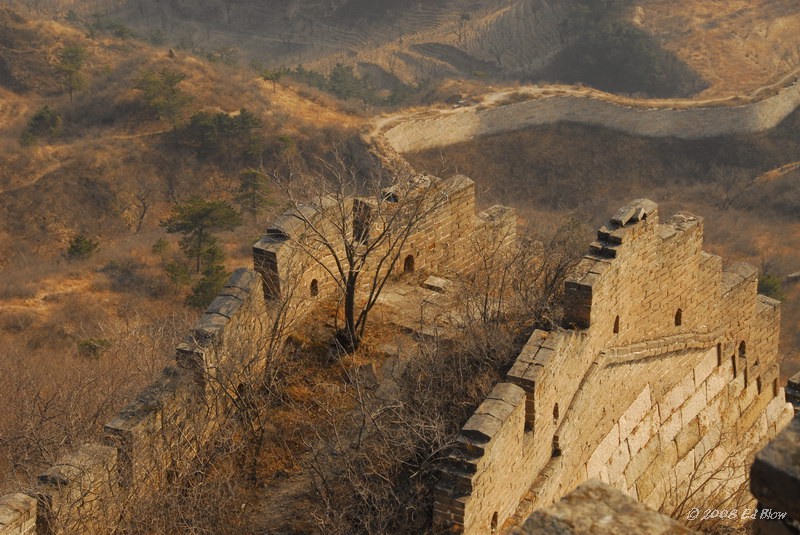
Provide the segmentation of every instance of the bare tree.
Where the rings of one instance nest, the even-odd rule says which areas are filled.
[[[286,197],[291,208],[288,214],[300,223],[303,229],[300,236],[293,236],[293,244],[328,274],[335,283],[343,303],[345,326],[337,332],[337,338],[347,352],[356,350],[364,333],[369,314],[394,270],[405,245],[423,219],[447,202],[448,193],[442,181],[419,175],[384,176],[374,160],[360,165],[348,160],[340,148],[334,151],[331,160],[323,162],[321,171],[315,174],[281,176],[275,173],[268,173]]]
[[[348,374],[349,381],[343,392],[350,402],[336,406],[321,400],[311,409],[320,422],[312,428],[307,447],[315,453],[307,464],[313,475],[314,507],[312,514],[319,531],[332,534],[438,533],[432,523],[430,504],[440,469],[448,462],[451,451],[457,445],[460,429],[518,354],[520,342],[532,319],[523,311],[542,310],[545,317],[538,321],[556,321],[550,307],[563,285],[563,278],[578,257],[578,227],[569,221],[548,238],[523,238],[519,246],[509,245],[502,235],[475,240],[473,252],[476,256],[475,276],[462,276],[457,294],[465,298],[456,303],[455,328],[442,327],[438,337],[417,340],[416,347],[404,347],[404,360],[381,373],[383,381],[375,393],[358,375]]]
[[[754,514],[755,504],[749,489],[749,470],[755,451],[747,452],[747,448],[733,430],[714,427],[705,429],[700,443],[693,453],[694,468],[687,479],[682,480],[672,474],[662,483],[667,485],[664,507],[666,513],[695,529],[708,533],[725,533],[730,529],[741,525],[742,520],[748,519],[747,510]],[[733,512],[733,514],[722,517],[708,511],[719,512]]]
[[[720,207],[725,210],[730,209],[739,198],[750,189],[754,182],[752,175],[745,169],[734,167],[714,166],[711,171],[711,177],[714,183],[718,184],[721,191],[721,198],[719,202]]]

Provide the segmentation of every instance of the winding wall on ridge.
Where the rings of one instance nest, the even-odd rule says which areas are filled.
[[[393,148],[402,153],[413,152],[460,143],[484,136],[517,130],[532,126],[564,122],[571,122],[604,127],[635,135],[649,137],[673,137],[685,139],[696,139],[725,135],[748,134],[768,130],[776,126],[800,105],[800,81],[796,81],[773,96],[758,101],[740,105],[694,105],[688,100],[685,108],[669,108],[647,107],[647,100],[640,106],[627,105],[590,95],[564,94],[545,96],[522,102],[483,109],[474,107],[412,115],[402,119],[396,124],[387,124],[382,133]]]

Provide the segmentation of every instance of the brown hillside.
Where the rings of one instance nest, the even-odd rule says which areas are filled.
[[[234,48],[241,57],[276,67],[302,65],[321,72],[329,72],[336,63],[355,65],[383,84],[402,82],[413,84],[444,78],[508,81],[537,77],[571,41],[562,28],[574,18],[575,1],[555,0],[532,2],[525,0],[439,0],[431,2],[365,2],[357,0],[324,3],[311,0],[228,1],[205,0],[191,4],[150,0],[121,2],[102,1],[89,4],[65,0],[38,2],[38,14],[64,19],[70,12],[79,25],[90,25],[99,13],[103,21],[122,21],[140,37],[203,54]],[[641,39],[652,40],[651,52],[663,63],[658,69],[687,80],[673,80],[675,87],[707,87],[702,96],[729,96],[753,91],[799,66],[800,13],[794,0],[677,0],[620,1],[619,22],[642,32]],[[11,6],[23,10],[26,6],[20,0],[12,0]]]

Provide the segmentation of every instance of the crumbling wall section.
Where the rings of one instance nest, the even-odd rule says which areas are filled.
[[[63,458],[39,477],[39,485],[28,495],[11,495],[0,498],[0,535],[37,532],[45,534],[102,533],[110,532],[123,511],[117,507],[129,497],[155,492],[170,481],[171,476],[192,464],[194,452],[200,451],[214,434],[236,391],[237,385],[251,381],[263,369],[264,361],[261,349],[269,330],[268,324],[271,313],[264,304],[262,279],[252,270],[240,269],[235,272],[195,326],[187,339],[177,350],[174,364],[165,368],[159,377],[105,425],[106,444],[86,444]],[[32,528],[31,518],[37,518]]]
[[[347,265],[337,266],[336,259],[345,260],[345,241],[361,224],[365,226],[365,243],[381,229],[367,223],[374,200],[362,199],[332,200],[327,207],[324,199],[315,207],[305,207],[303,214],[291,209],[277,219],[253,248],[255,266],[265,282],[264,292],[268,299],[289,302],[292,309],[299,309],[342,292],[336,280],[342,280],[339,269],[347,269]],[[432,185],[425,193],[431,206],[423,206],[419,211],[424,215],[416,221],[399,249],[394,269],[395,274],[418,272],[446,276],[461,273],[473,265],[472,246],[476,238],[482,237],[511,244],[516,233],[516,217],[512,209],[496,205],[476,215],[474,182],[466,176],[457,175],[450,178],[422,177]],[[391,255],[379,267],[378,263],[386,254],[386,249],[371,253],[372,262],[366,265],[366,276],[359,277],[362,284],[370,281],[376,269],[387,269]]]

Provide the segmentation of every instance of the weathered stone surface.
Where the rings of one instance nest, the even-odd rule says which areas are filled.
[[[11,494],[0,496],[0,534],[5,535],[33,535],[36,531],[37,500],[27,495],[20,493]]]
[[[532,514],[521,527],[511,532],[515,535],[617,535],[621,534],[676,535],[696,533],[675,520],[646,507],[622,492],[596,480],[590,480],[565,496],[560,502]]]
[[[438,293],[445,293],[451,289],[453,285],[452,281],[439,277],[431,275],[423,282],[423,287],[430,290],[434,291]]]
[[[519,507],[512,520],[519,525],[533,508],[557,500],[565,490],[592,476],[632,492],[649,507],[667,507],[670,500],[690,494],[699,508],[709,499],[693,487],[695,469],[717,470],[726,459],[734,463],[720,483],[733,492],[745,475],[745,464],[756,445],[772,435],[787,413],[781,390],[772,383],[779,371],[778,347],[779,305],[757,296],[753,267],[735,264],[723,273],[721,258],[702,252],[703,218],[680,212],[660,226],[656,204],[638,207],[635,200],[618,213],[612,222],[598,230],[598,239],[565,283],[565,328],[531,337],[506,378],[526,391],[524,427],[498,426],[488,419],[464,430],[485,441],[473,460],[476,467],[464,512],[451,511],[468,535],[489,535],[493,511],[502,526],[508,501]],[[500,415],[502,405],[492,404],[477,410],[479,416]],[[522,477],[530,484],[526,493],[510,491]],[[606,248],[613,249],[613,258],[604,258]],[[748,350],[738,351],[744,340]]]
[[[796,520],[800,520],[800,414],[797,414],[787,428],[780,432],[767,446],[757,453],[750,472],[751,478],[751,491],[761,504],[776,511],[786,512],[791,517]]]
[[[462,433],[466,436],[485,442],[490,440],[500,428],[503,425],[501,420],[488,414],[476,413],[469,419],[462,429]]]

